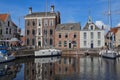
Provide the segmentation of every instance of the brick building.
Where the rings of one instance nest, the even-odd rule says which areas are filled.
[[[56,48],[65,49],[74,49],[72,48],[79,49],[80,47],[80,24],[78,23],[67,23],[65,24],[58,24],[56,28],[55,35],[55,46]]]
[[[52,4],[51,9],[51,11],[49,12],[32,12],[32,8],[29,8],[29,15],[28,13],[25,17],[25,28],[26,44],[28,46],[32,46],[36,47],[34,46],[41,48],[39,47],[51,48],[49,47],[54,47],[55,40],[54,42],[55,31],[56,25],[60,23],[60,13],[58,12],[54,12],[54,7]]]

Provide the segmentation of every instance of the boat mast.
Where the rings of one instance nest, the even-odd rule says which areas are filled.
[[[109,50],[111,48],[113,44],[111,44],[111,40],[112,42],[111,37],[112,36],[111,33],[112,24],[111,11],[111,0],[108,0],[108,23],[110,27],[110,31],[108,35],[109,35],[109,44],[108,42]]]

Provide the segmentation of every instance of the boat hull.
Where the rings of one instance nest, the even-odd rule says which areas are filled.
[[[116,59],[117,57],[117,52],[110,50],[103,50],[101,51],[100,51],[99,55],[103,57],[103,58]]]
[[[43,50],[35,51],[34,54],[35,52],[35,57],[46,57],[59,56],[63,53],[62,52],[61,50],[53,49],[45,49]]]
[[[15,57],[13,56],[8,56],[6,57],[1,57],[0,59],[0,63],[3,63],[11,61],[15,59]]]

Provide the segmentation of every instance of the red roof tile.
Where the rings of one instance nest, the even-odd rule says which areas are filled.
[[[8,15],[9,14],[0,14],[0,20],[5,21]]]
[[[114,33],[112,34],[116,34],[118,30],[117,26],[116,28],[112,28],[111,31],[112,32]]]

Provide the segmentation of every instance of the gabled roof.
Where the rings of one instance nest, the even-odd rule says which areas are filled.
[[[66,23],[64,24],[58,24],[56,28],[56,31],[64,31],[69,30],[76,31],[80,31],[80,23]]]
[[[100,28],[92,22],[90,24],[88,21],[83,29],[84,30],[89,30],[89,25],[94,25],[95,26],[95,30],[100,30]]]
[[[89,25],[94,25],[95,26],[95,30],[100,30],[100,28],[92,22],[92,19],[89,15],[88,20],[84,28],[82,29],[85,30],[89,30]]]
[[[1,19],[4,23],[7,18],[9,14],[0,14],[0,21]]]

